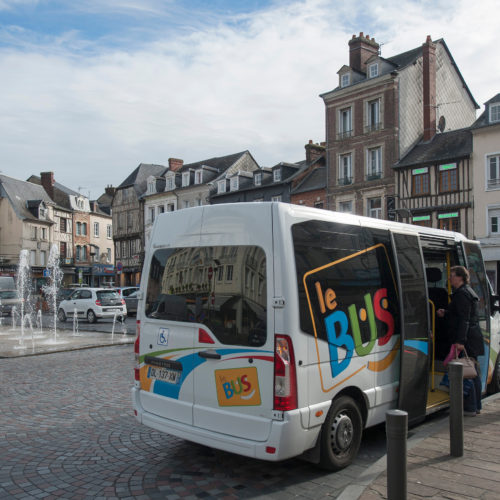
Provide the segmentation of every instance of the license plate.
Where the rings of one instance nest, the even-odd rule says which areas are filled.
[[[180,379],[181,372],[176,370],[164,368],[154,367],[150,366],[148,370],[148,378],[152,378],[157,380],[174,384],[178,383]]]
[[[120,311],[120,308],[107,308],[107,311]]]

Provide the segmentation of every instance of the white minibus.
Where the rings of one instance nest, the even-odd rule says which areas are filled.
[[[442,362],[451,347],[446,324],[434,313],[450,302],[449,270],[453,265],[465,265],[471,273],[471,284],[480,297],[480,321],[487,353],[479,359],[484,390],[500,390],[499,344],[500,339],[498,298],[492,294],[485,272],[479,244],[457,233],[281,203],[240,203],[198,207],[162,214],[155,221],[144,265],[137,314],[135,385],[131,391],[138,421],[149,427],[208,446],[251,457],[275,461],[299,455],[332,471],[348,466],[357,453],[364,428],[384,422],[386,410],[398,408],[408,412],[410,424],[418,423],[429,413],[449,405],[449,395],[438,388],[444,372]]]

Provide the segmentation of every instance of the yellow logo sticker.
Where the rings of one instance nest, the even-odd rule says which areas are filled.
[[[261,404],[260,394],[258,380],[257,367],[247,367],[232,369],[216,370],[215,375],[218,401],[220,406],[255,406]]]

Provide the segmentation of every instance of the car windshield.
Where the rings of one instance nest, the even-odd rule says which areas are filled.
[[[0,291],[0,299],[13,299],[17,298],[17,292],[13,290],[8,290],[6,291]]]
[[[119,299],[120,298],[116,290],[103,290],[101,291],[97,291],[96,293],[99,300]]]

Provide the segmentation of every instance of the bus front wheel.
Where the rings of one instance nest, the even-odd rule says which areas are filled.
[[[321,439],[321,445],[320,466],[328,470],[335,471],[341,470],[346,467],[353,461],[357,454],[361,442],[363,426],[361,412],[355,400],[348,396],[341,396],[333,401],[322,428],[320,439]]]

